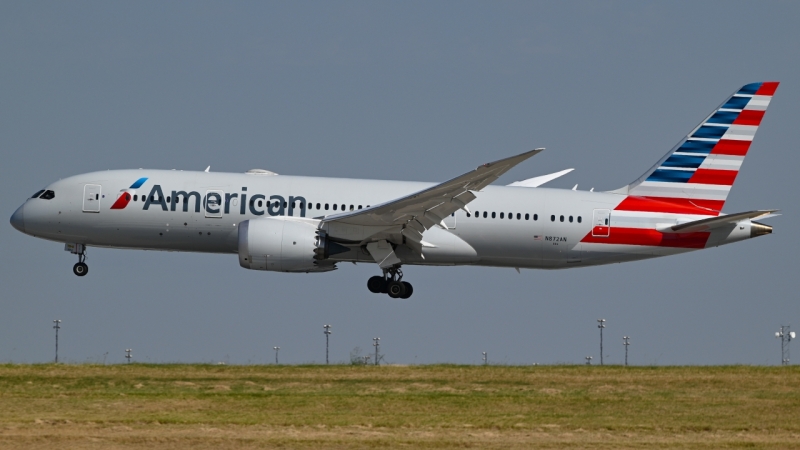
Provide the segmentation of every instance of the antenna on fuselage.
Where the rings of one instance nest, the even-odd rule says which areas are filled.
[[[210,170],[210,166],[211,168],[210,164],[204,171],[204,172],[208,173]]]

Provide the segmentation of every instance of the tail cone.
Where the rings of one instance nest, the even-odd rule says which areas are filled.
[[[756,222],[751,222],[751,228],[750,226],[751,231],[750,236],[752,238],[764,235],[771,234],[774,227]]]

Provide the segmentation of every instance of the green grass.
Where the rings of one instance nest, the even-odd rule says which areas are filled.
[[[794,447],[800,442],[800,369],[796,367],[659,367],[581,366],[311,366],[122,365],[46,365],[0,365],[0,447],[43,448],[62,444],[72,448],[150,448],[239,448],[281,446],[293,448],[373,448],[391,446],[438,448],[465,447],[490,448],[575,448]]]

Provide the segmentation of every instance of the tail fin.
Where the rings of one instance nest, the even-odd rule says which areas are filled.
[[[730,97],[641,177],[629,185],[615,192],[693,207],[719,212],[722,208],[769,103],[780,82],[762,82],[745,85]]]

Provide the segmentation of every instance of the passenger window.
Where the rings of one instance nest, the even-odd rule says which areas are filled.
[[[487,213],[485,210],[483,213],[483,218],[487,218]]]
[[[96,200],[99,200],[99,194],[96,194]]]
[[[262,200],[258,200],[257,206],[260,207],[262,207]]]
[[[580,223],[582,222],[582,220],[581,216],[578,216],[577,218],[577,222]]]
[[[321,209],[321,204],[319,203],[316,204],[316,209],[319,210]],[[327,210],[327,205],[326,208]]]
[[[568,218],[570,223],[574,222],[573,221],[573,216],[569,216],[569,218]]]
[[[325,205],[324,209],[327,210],[329,210],[329,204],[325,204]]]
[[[526,221],[529,220],[529,216],[530,217],[528,213],[525,214],[525,219]]]
[[[296,208],[296,202],[294,202],[293,201],[292,206],[293,209]]]
[[[502,219],[504,218],[504,214],[502,211],[500,214],[500,218]]]
[[[168,204],[169,203],[171,202],[171,198],[169,195],[166,200]],[[210,201],[214,202],[215,205],[215,201],[213,199]]]
[[[519,213],[517,213],[517,220],[520,220],[521,218],[521,214]]]
[[[288,202],[284,201],[283,203],[283,207],[286,208],[288,207]]]
[[[44,190],[40,190],[31,196],[31,198],[36,198],[40,196],[43,192],[45,192]]]
[[[554,222],[555,220],[555,215],[551,215],[551,222]]]
[[[608,225],[608,219],[607,217],[604,221],[604,224],[607,225]]]
[[[354,206],[355,205],[350,205],[350,211],[353,211],[355,209]]]
[[[468,217],[471,217],[470,213],[466,213],[467,218]]]
[[[564,217],[562,214],[560,217],[560,222],[564,222]]]
[[[534,214],[533,216],[533,220],[536,221],[538,220],[538,214]]]
[[[341,210],[344,211],[346,210],[346,205],[344,204],[341,205]]]
[[[134,201],[138,201],[138,195],[134,195],[133,198]]]
[[[336,211],[338,207],[338,205],[336,204],[333,205],[333,210]]]
[[[510,220],[513,219],[513,213],[508,213],[508,217]]]
[[[362,209],[362,205],[358,205],[358,209],[361,210]]]
[[[492,212],[491,216],[493,219],[496,218],[496,213],[494,212]]]

